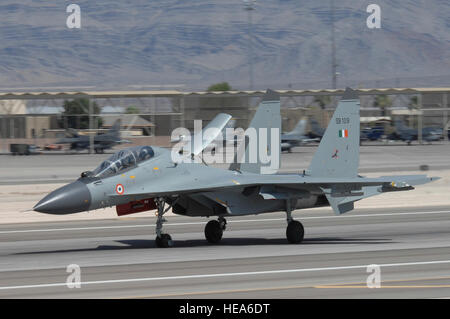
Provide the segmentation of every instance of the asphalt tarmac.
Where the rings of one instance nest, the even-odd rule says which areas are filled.
[[[91,221],[15,224],[0,226],[0,298],[262,298],[450,298],[450,207],[430,207],[424,208],[358,209],[342,216],[334,216],[330,208],[313,209],[295,212],[293,217],[305,224],[305,241],[298,245],[288,244],[285,238],[285,215],[281,213],[230,218],[222,242],[217,245],[208,244],[202,235],[206,219],[171,216],[164,228],[175,240],[175,247],[164,249],[154,247],[154,218],[135,218]],[[80,265],[81,288],[69,288],[66,283],[69,274],[66,267],[73,264]],[[366,283],[374,268],[366,268],[374,264],[380,267],[381,288],[368,288]]]

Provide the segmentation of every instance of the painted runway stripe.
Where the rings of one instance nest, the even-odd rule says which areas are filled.
[[[117,284],[122,283],[144,282],[157,281],[171,280],[194,279],[200,279],[225,277],[248,276],[283,274],[308,272],[332,271],[358,269],[367,269],[367,265],[353,265],[349,266],[326,267],[314,268],[288,269],[278,270],[258,271],[250,272],[220,273],[192,275],[157,277],[138,278],[92,281],[80,282],[81,286],[86,285]],[[377,264],[381,267],[395,267],[418,266],[425,265],[450,264],[450,260],[438,260],[436,261],[429,261],[415,262],[399,263]],[[0,290],[27,289],[38,288],[63,287],[68,285],[66,283],[48,283],[46,284],[20,285],[16,286],[6,286],[0,287]]]
[[[69,231],[98,230],[115,229],[138,228],[155,227],[157,224],[143,224],[141,225],[132,225],[110,226],[94,226],[84,227],[62,228],[38,229],[20,230],[0,231],[0,234],[29,233],[34,232],[46,232]],[[394,213],[365,214],[337,216],[335,215],[325,216],[311,216],[305,217],[297,216],[297,219],[301,221],[305,220],[324,219],[333,219],[337,218],[342,219],[354,218],[369,217],[398,216],[418,215],[449,214],[450,211],[426,211],[424,212],[416,212]],[[228,220],[227,223],[235,223],[258,222],[283,221],[286,219],[284,218],[273,218],[271,219],[258,219],[236,220]],[[201,222],[165,223],[166,226],[175,226],[198,225],[202,225],[207,223],[207,221]]]

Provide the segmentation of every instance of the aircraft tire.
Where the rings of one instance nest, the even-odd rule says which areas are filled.
[[[173,242],[171,236],[168,234],[162,234],[161,237],[157,236],[155,240],[156,246],[159,248],[168,248],[173,246]]]
[[[289,223],[286,230],[286,236],[289,243],[294,244],[298,244],[302,242],[304,237],[304,230],[303,225],[299,222],[294,220],[290,222]]]
[[[205,237],[209,243],[215,244],[219,242],[222,238],[223,234],[223,229],[218,220],[211,220],[206,224],[204,232],[205,233]]]

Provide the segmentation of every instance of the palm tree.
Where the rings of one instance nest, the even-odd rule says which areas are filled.
[[[412,110],[417,109],[418,109],[418,97],[416,96],[414,96],[410,98],[410,103],[408,105],[408,109]]]

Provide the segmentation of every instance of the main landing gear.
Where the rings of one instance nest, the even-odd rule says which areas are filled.
[[[163,228],[163,224],[167,220],[162,216],[172,207],[170,206],[164,210],[165,202],[163,198],[157,198],[156,197],[155,202],[157,206],[158,214],[157,212],[156,232],[157,236],[155,240],[156,246],[160,248],[166,248],[171,247],[173,246],[173,242],[171,236],[168,234],[163,233],[162,228]]]
[[[290,199],[286,200],[286,207],[287,221],[288,225],[286,231],[286,236],[289,243],[294,244],[298,244],[302,242],[304,238],[304,230],[303,226],[300,222],[293,219],[291,215],[292,210],[291,209],[291,204]]]
[[[222,239],[223,233],[223,232],[226,228],[226,222],[225,218],[221,217],[220,216],[218,220],[212,220],[207,223],[204,230],[205,236],[208,242],[214,244],[218,243]]]
[[[165,209],[165,200],[162,198],[156,198],[155,201],[157,208],[156,237],[155,242],[157,247],[164,248],[172,247],[174,244],[170,235],[163,232],[163,223],[167,221],[163,216],[173,205],[174,203]],[[304,238],[304,227],[300,222],[293,219],[291,214],[292,210],[291,206],[291,202],[288,198],[286,201],[286,209],[287,221],[286,236],[289,243],[293,244],[297,244],[302,242]],[[225,218],[221,216],[216,220],[210,220],[206,225],[204,231],[205,237],[208,242],[215,245],[221,241],[227,223]]]

